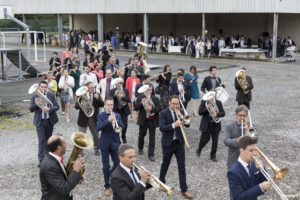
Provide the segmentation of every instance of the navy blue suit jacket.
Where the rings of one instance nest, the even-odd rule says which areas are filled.
[[[117,150],[120,144],[119,134],[114,131],[112,124],[108,119],[109,115],[105,110],[104,112],[98,114],[97,128],[96,126],[97,131],[101,131],[101,135],[99,141],[99,148],[102,150],[108,150],[110,149]],[[121,118],[119,114],[114,112],[118,125],[122,128],[124,128]]]
[[[175,94],[178,95],[179,95],[179,92],[177,82],[177,78],[175,78],[171,81],[170,88],[170,96]],[[191,99],[190,95],[188,93],[188,85],[186,81],[185,81],[182,83],[184,88],[185,94],[184,92],[185,99],[186,101],[190,101]]]
[[[47,98],[54,104],[52,105],[54,106],[50,107],[49,116],[49,120],[52,125],[53,125],[58,122],[58,118],[56,112],[58,109],[59,111],[59,106],[56,99],[54,95],[51,91],[48,91],[47,94]],[[37,127],[41,125],[42,115],[42,111],[35,103],[35,98],[37,98],[39,97],[35,94],[33,94],[31,100],[30,108],[29,108],[31,112],[35,112],[34,115],[33,124]]]
[[[159,124],[160,130],[162,133],[162,137],[161,141],[162,147],[166,147],[165,148],[169,147],[172,143],[173,142],[174,130],[172,126],[172,123],[174,123],[171,111],[170,110],[168,106],[167,108],[161,111],[159,115]],[[179,144],[184,145],[184,140],[181,132],[180,127],[176,127],[178,128],[175,128],[175,132],[176,136],[179,141]],[[183,114],[182,110],[181,113]]]
[[[266,180],[262,173],[256,168],[254,163],[251,163],[250,177],[247,172],[239,161],[236,161],[227,173],[228,180],[231,192],[232,192],[234,199],[235,200],[256,200],[258,196],[264,194],[259,185],[262,182]]]

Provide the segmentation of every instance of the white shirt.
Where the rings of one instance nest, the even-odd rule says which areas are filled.
[[[134,183],[135,183],[134,179],[130,171],[131,171],[131,169],[125,166],[120,162],[120,166],[128,173]],[[133,173],[135,178],[137,182],[142,184],[144,188],[145,187],[147,186],[141,181],[139,179],[135,172],[134,167],[133,169]]]
[[[56,155],[51,152],[49,152],[49,156],[50,155],[53,157],[59,162],[63,172],[64,172],[64,173],[67,178],[66,170],[63,164],[62,162],[61,164],[61,157]]]
[[[68,85],[67,86],[66,81],[67,83],[73,85],[73,87],[75,86],[74,83],[74,78],[72,76],[68,75],[68,79],[67,81],[65,80],[65,76],[62,76],[59,81],[59,88],[64,87],[65,87],[65,90],[68,90],[69,95],[72,97],[73,97],[73,92],[72,88]]]
[[[80,75],[80,86],[84,86],[87,84],[85,83],[91,82],[95,85],[93,86],[97,86],[98,84],[97,78],[95,74],[90,72],[91,73],[86,74],[86,73]],[[87,77],[85,81],[84,79],[85,75]]]

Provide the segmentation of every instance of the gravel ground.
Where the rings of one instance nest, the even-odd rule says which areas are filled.
[[[282,181],[278,185],[286,195],[300,195],[300,158],[299,154],[300,146],[299,93],[300,89],[299,82],[300,73],[297,65],[289,63],[282,64],[248,61],[240,61],[217,59],[201,61],[192,61],[187,58],[171,56],[168,62],[160,56],[153,56],[153,64],[169,63],[177,68],[183,65],[188,66],[194,63],[206,67],[213,63],[218,66],[235,65],[246,67],[253,80],[254,86],[251,113],[253,121],[260,133],[258,146],[275,164],[281,168],[285,167],[289,168],[289,175]],[[41,195],[39,177],[39,170],[37,166],[37,136],[34,127],[30,126],[34,115],[27,111],[29,102],[13,104],[23,110],[26,114],[18,118],[12,118],[18,123],[8,130],[2,129],[0,135],[0,144],[1,148],[0,165],[1,169],[0,178],[0,189],[1,199],[39,199]],[[219,162],[215,163],[209,160],[211,142],[204,148],[200,158],[196,157],[195,152],[199,142],[199,126],[201,117],[193,118],[191,127],[185,130],[192,149],[186,151],[186,160],[187,182],[189,190],[195,199],[216,200],[228,199],[229,190],[226,175],[226,169],[227,148],[223,142],[223,130],[220,134],[217,158]],[[84,200],[93,199],[113,199],[104,196],[104,183],[102,169],[101,157],[95,157],[92,151],[85,151],[86,169],[85,174],[86,180],[82,185],[78,185],[73,192],[76,199]],[[236,93],[233,83],[233,77],[238,68],[231,68],[224,70],[219,70],[218,75],[224,82],[228,82],[227,90],[230,95],[230,99],[224,106],[226,115],[222,122],[222,126],[234,119],[234,111],[237,105],[235,98]],[[177,166],[175,157],[173,158],[166,177],[167,185],[175,187],[175,191],[171,197],[151,189],[146,192],[146,199],[183,199],[180,192]],[[137,156],[137,163],[143,165],[152,172],[155,176],[159,176],[160,166],[162,162],[162,157],[160,141],[161,133],[157,129],[156,136],[155,163],[149,162],[147,157],[148,139],[146,137],[145,156]],[[71,123],[67,124],[65,116],[59,115],[59,121],[55,127],[54,132],[63,134],[67,140],[68,148],[71,149],[70,138],[71,133],[77,131],[76,123],[78,112],[72,109]],[[136,124],[130,122],[127,134],[128,142],[137,147],[138,130]],[[273,189],[259,199],[280,199]],[[200,83],[208,73],[200,73]],[[191,104],[187,110],[191,114]],[[273,175],[272,169],[268,169],[269,173]],[[70,156],[68,151],[65,160]]]

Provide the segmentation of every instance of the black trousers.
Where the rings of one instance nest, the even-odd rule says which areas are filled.
[[[202,150],[209,141],[211,136],[212,139],[212,146],[211,150],[210,155],[211,158],[215,158],[216,156],[217,149],[218,145],[218,140],[219,132],[215,132],[215,123],[213,123],[209,122],[208,127],[206,131],[207,132],[202,132],[201,137],[200,135],[200,140],[199,145],[197,151],[197,152],[201,152]]]
[[[146,120],[143,126],[139,126],[139,130],[138,145],[139,150],[142,150],[144,146],[144,137],[146,136],[147,130],[148,128],[149,130],[149,141],[148,156],[154,156],[155,142],[155,132],[156,128],[154,122],[154,120]]]
[[[242,101],[244,102],[238,101],[238,105],[245,105],[250,111],[250,102],[248,101]]]
[[[179,175],[179,179],[181,192],[186,192],[188,188],[186,183],[186,179],[185,160],[185,149],[184,144],[182,144],[180,145],[178,140],[176,140],[168,147],[162,147],[163,153],[163,161],[161,165],[160,174],[160,175],[159,179],[164,183],[166,183],[165,177],[167,173],[170,162],[172,158],[173,154],[175,154],[178,168]]]
[[[122,139],[126,139],[126,135],[128,124],[128,116],[124,114],[121,114],[120,112],[122,123],[123,121],[124,128],[122,130],[122,137],[121,135]]]

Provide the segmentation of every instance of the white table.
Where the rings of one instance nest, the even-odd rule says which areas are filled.
[[[183,46],[168,46],[168,53],[181,53],[181,48],[182,50]]]
[[[229,56],[237,58],[244,58],[261,59],[266,59],[265,54],[267,52],[266,50],[258,49],[247,49],[237,48],[231,49],[225,48],[221,48],[219,51],[219,56]]]

